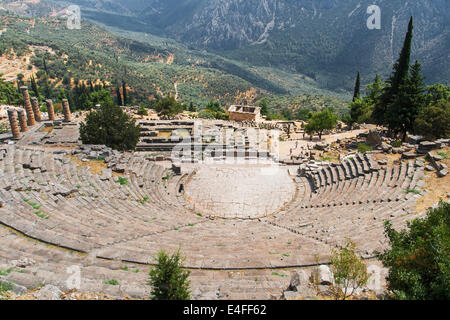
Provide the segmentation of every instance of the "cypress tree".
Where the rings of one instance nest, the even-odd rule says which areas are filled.
[[[372,116],[376,124],[381,125],[387,125],[391,131],[398,132],[398,119],[392,118],[392,116],[387,116],[388,113],[393,114],[391,108],[395,108],[397,106],[393,102],[401,89],[404,88],[405,83],[408,79],[409,73],[412,42],[413,34],[413,17],[411,17],[409,22],[407,34],[406,34],[403,47],[401,51],[399,59],[396,62],[393,67],[393,72],[391,76],[387,81],[388,85],[384,89],[382,95],[375,104],[374,110]]]
[[[394,66],[394,73],[391,78],[391,94],[396,94],[398,91],[400,86],[405,83],[409,76],[410,60],[412,43],[413,33],[413,17],[411,17],[409,23],[408,27],[408,31],[405,38],[403,47],[400,56],[398,60]]]
[[[117,103],[119,106],[123,106],[123,102],[120,90],[120,89],[117,85],[116,90],[117,99]]]
[[[360,72],[358,72],[354,90],[353,102],[354,102],[358,99],[360,99]]]
[[[39,94],[38,89],[34,76],[32,76],[30,80],[31,84],[31,88],[34,94],[37,98],[39,98]]]
[[[122,86],[123,90],[123,105],[126,106],[128,101],[127,94],[126,84],[124,81]]]
[[[43,58],[43,66],[46,74],[48,77],[48,71],[47,64],[45,58]]]

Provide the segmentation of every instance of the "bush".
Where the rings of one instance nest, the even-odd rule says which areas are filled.
[[[143,116],[147,116],[148,114],[148,112],[144,105],[141,104],[138,109],[137,112],[137,114]]]
[[[425,219],[416,219],[408,223],[407,228],[400,232],[394,230],[390,222],[386,222],[385,232],[390,244],[390,249],[377,254],[384,266],[389,268],[389,274],[387,280],[389,284],[388,288],[394,299],[411,300],[450,300],[450,204],[441,201],[438,208],[429,210]]]
[[[350,241],[347,241],[346,246],[339,250],[333,250],[331,260],[331,271],[332,271],[335,284],[332,289],[333,294],[335,298],[344,300],[352,296],[357,289],[365,285],[369,278],[366,266],[356,252],[356,245]]]
[[[91,112],[87,115],[85,123],[81,123],[80,128],[80,135],[81,139],[84,144],[93,144],[104,145],[120,151],[134,150],[139,140],[140,134],[139,126],[136,125],[135,120],[123,112],[121,108],[113,104],[106,104],[101,106],[99,110]]]
[[[151,296],[153,300],[190,300],[190,292],[189,288],[190,282],[188,279],[190,272],[182,269],[182,261],[184,260],[181,256],[179,251],[171,256],[161,250],[158,254],[158,264],[149,272],[150,278],[148,284],[152,286]]]

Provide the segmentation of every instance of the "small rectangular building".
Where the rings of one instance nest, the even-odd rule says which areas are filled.
[[[229,116],[229,120],[232,121],[236,121],[240,122],[247,121],[253,121],[257,122],[262,120],[261,113],[261,109],[262,108],[253,106],[231,105],[228,110]]]

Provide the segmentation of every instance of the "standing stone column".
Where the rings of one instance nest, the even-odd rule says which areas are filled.
[[[21,134],[19,130],[15,109],[8,109],[8,116],[12,133],[13,135],[13,139],[19,139],[21,138]]]
[[[18,116],[19,118],[19,122],[21,130],[21,132],[27,132],[28,130],[27,122],[26,120],[25,111],[22,109],[17,109]]]
[[[23,96],[24,100],[24,104],[27,115],[28,122],[27,120],[27,122],[28,126],[32,126],[35,125],[35,121],[33,111],[31,104],[27,86],[23,86],[19,89],[21,89]]]
[[[47,109],[49,120],[52,121],[56,120],[54,110],[53,103],[51,99],[47,99],[49,100],[46,100]]]
[[[70,107],[67,99],[63,99],[62,102],[63,102],[63,106],[64,120],[68,122],[72,121],[71,120],[71,116]]]
[[[31,102],[34,115],[35,120],[37,121],[41,121],[42,119],[39,107],[38,99],[36,97],[32,97],[34,98],[31,98]]]

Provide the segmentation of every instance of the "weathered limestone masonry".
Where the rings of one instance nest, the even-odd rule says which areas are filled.
[[[46,100],[47,109],[49,120],[52,121],[56,120],[54,110],[53,103],[51,99],[47,99],[49,100]]]
[[[36,121],[41,121],[42,119],[39,107],[38,99],[36,97],[32,97],[34,98],[31,98],[32,107],[34,115]]]
[[[19,139],[21,138],[21,134],[19,130],[16,114],[16,110],[14,109],[8,109],[8,116],[12,132],[13,136],[13,139]]]
[[[27,132],[28,130],[28,128],[26,120],[25,111],[22,109],[17,109],[18,116],[19,118],[19,122],[21,130],[21,132]]]
[[[29,126],[34,126],[35,124],[35,120],[33,110],[31,104],[27,86],[23,86],[19,89],[21,89],[23,96],[24,100],[24,104],[27,115],[28,122],[27,120],[28,127]]]
[[[64,120],[68,122],[72,121],[71,120],[71,116],[69,104],[67,99],[63,99],[63,106]]]

